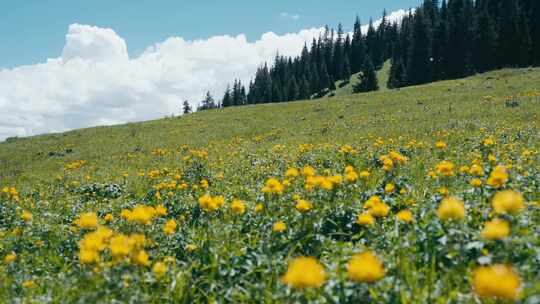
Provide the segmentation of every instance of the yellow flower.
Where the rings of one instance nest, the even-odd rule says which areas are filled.
[[[33,218],[33,217],[32,213],[28,212],[29,211],[24,210],[22,214],[22,217],[23,221],[28,222],[32,220]]]
[[[437,141],[435,144],[435,146],[437,149],[442,150],[447,148],[447,144],[443,141]]]
[[[171,219],[166,222],[163,228],[163,230],[165,233],[170,235],[171,234],[175,233],[177,226],[177,224],[175,220]]]
[[[152,270],[155,276],[159,278],[163,276],[167,271],[168,269],[166,265],[164,263],[160,262],[156,262],[152,268]]]
[[[517,300],[519,297],[519,293],[521,286],[521,280],[518,274],[517,275],[510,266],[498,264],[496,265],[476,268],[473,275],[474,292],[479,296],[485,298],[489,297],[507,300]]]
[[[96,262],[100,261],[99,260],[99,252],[98,252],[94,250],[89,250],[81,249],[79,252],[79,260],[81,264],[88,264]]]
[[[381,202],[381,203],[374,204],[370,209],[369,211],[372,216],[377,217],[385,217],[388,215],[390,208],[387,204]]]
[[[480,187],[482,185],[482,181],[480,179],[476,178],[471,180],[470,180],[469,184],[474,187]]]
[[[79,228],[87,229],[96,228],[98,225],[98,218],[95,212],[89,212],[88,213],[84,213],[80,215],[76,222]]]
[[[231,204],[231,209],[233,213],[238,214],[244,214],[246,211],[246,207],[244,203],[240,200],[236,199],[234,199]]]
[[[358,216],[356,222],[357,223],[360,225],[372,225],[375,223],[375,219],[369,212],[365,212],[359,215]]]
[[[357,282],[374,282],[379,280],[384,277],[385,273],[384,267],[382,262],[371,252],[367,251],[353,256],[347,265],[347,271],[349,279]]]
[[[379,161],[383,164],[383,168],[385,171],[389,171],[393,169],[394,167],[394,163],[392,159],[388,156],[386,155],[382,155],[379,157]]]
[[[132,260],[135,264],[143,266],[148,266],[150,263],[148,254],[143,250],[141,250],[139,251],[133,255]]]
[[[382,203],[382,201],[379,196],[373,195],[375,196],[371,196],[364,204],[363,207],[367,209],[368,209],[372,208],[375,204]]]
[[[311,210],[313,206],[310,202],[306,200],[301,199],[299,200],[298,200],[295,206],[295,208],[299,211],[303,213],[303,212],[307,212]]]
[[[510,233],[510,226],[508,222],[504,220],[500,219],[495,219],[486,223],[481,233],[481,237],[492,240],[502,240],[508,237]]]
[[[282,277],[282,281],[287,284],[294,288],[298,289],[318,287],[322,286],[326,280],[326,276],[324,268],[315,258],[311,257],[298,257],[289,263],[287,273]]]
[[[495,213],[502,214],[514,214],[520,211],[525,208],[524,198],[521,193],[511,190],[507,190],[496,193],[492,200],[492,205]]]
[[[493,137],[489,137],[483,140],[483,145],[486,146],[491,146],[495,145],[495,139]]]
[[[107,222],[111,222],[114,218],[112,214],[110,213],[109,213],[105,215],[104,220]]]
[[[287,169],[287,170],[285,174],[286,177],[291,178],[297,177],[299,174],[299,173],[298,169],[294,168],[291,168]]]
[[[364,179],[368,178],[370,174],[369,171],[365,170],[364,170],[360,172],[359,176]]]
[[[259,213],[263,211],[264,211],[264,205],[261,203],[259,203],[255,205],[255,212]]]
[[[438,190],[438,191],[441,195],[445,196],[449,195],[449,189],[446,187],[440,187]]]
[[[317,173],[316,172],[314,168],[310,166],[304,166],[306,167],[302,168],[302,175],[306,177],[313,176]]]
[[[468,166],[462,166],[459,168],[459,172],[463,174],[465,174],[469,172],[470,171],[470,167]]]
[[[478,164],[474,164],[470,167],[469,174],[477,176],[483,176],[484,174],[484,170],[482,166]]]
[[[444,220],[463,219],[465,216],[465,210],[464,203],[459,198],[453,197],[448,197],[443,199],[437,211],[438,217]]]
[[[220,208],[224,203],[224,197],[222,196],[217,196],[213,197],[207,194],[205,194],[199,198],[199,204],[200,208],[204,210],[204,211],[211,212],[216,210]]]
[[[11,253],[5,256],[4,259],[4,263],[7,264],[13,263],[17,258],[17,256],[15,252],[11,252]]]
[[[188,252],[192,252],[196,250],[197,248],[198,250],[198,246],[197,246],[193,244],[188,244],[187,246],[186,244],[186,249]]]
[[[200,184],[201,188],[206,189],[208,189],[209,185],[208,181],[205,179],[204,179],[200,181]]]
[[[354,171],[350,171],[345,173],[345,178],[347,181],[352,183],[353,182],[357,181],[358,177],[358,174]]]
[[[286,225],[283,221],[279,221],[279,222],[274,223],[272,228],[273,232],[282,232],[286,230]]]
[[[137,205],[131,210],[122,210],[121,216],[131,222],[135,222],[146,225],[152,224],[151,223],[156,214],[156,209],[150,206]]]
[[[413,215],[411,211],[407,210],[401,210],[403,211],[400,211],[396,214],[396,218],[401,221],[407,223],[409,223],[413,221]]]
[[[158,216],[166,216],[167,214],[167,209],[162,205],[158,205],[155,209],[155,214]]]
[[[449,177],[454,175],[454,165],[452,162],[446,160],[437,164],[436,169],[437,173],[444,176]]]
[[[277,194],[281,194],[283,192],[284,188],[283,184],[278,180],[274,178],[271,178],[266,181],[265,185],[262,190],[263,193]]]
[[[509,178],[509,176],[506,167],[502,166],[498,166],[494,168],[486,182],[488,185],[493,187],[494,188],[499,188],[506,184]]]
[[[111,238],[110,243],[110,250],[112,255],[116,258],[121,258],[127,256],[130,252],[132,247],[132,243],[130,242],[130,238],[124,235],[118,235]]]
[[[391,183],[387,183],[385,186],[385,192],[388,193],[393,193],[395,190],[395,185]]]
[[[35,285],[34,281],[30,280],[26,280],[22,282],[22,286],[25,288],[31,288],[35,286]]]

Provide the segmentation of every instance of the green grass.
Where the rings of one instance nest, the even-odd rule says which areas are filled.
[[[0,144],[0,188],[15,187],[20,194],[0,192],[0,287],[0,298],[7,302],[165,302],[194,303],[211,301],[242,303],[334,302],[474,303],[476,299],[471,287],[472,272],[482,260],[511,264],[523,280],[522,297],[526,301],[540,295],[538,266],[540,207],[532,201],[540,201],[540,162],[537,152],[540,148],[540,69],[506,69],[457,80],[438,82],[422,86],[360,94],[347,94],[347,86],[333,98],[212,110],[179,117],[108,127],[99,127],[11,140]],[[150,258],[149,266],[135,266],[130,259],[113,259],[107,246],[97,263],[82,265],[79,259],[80,242],[89,231],[77,228],[75,221],[84,212],[96,212],[102,224],[119,234],[143,233],[152,241],[143,246]],[[490,242],[478,236],[491,211],[491,198],[498,190],[484,184],[495,165],[511,165],[510,178],[503,188],[521,191],[528,207],[517,215],[502,216],[512,224],[511,237],[503,242]],[[314,256],[324,265],[328,280],[322,287],[303,291],[288,288],[280,279],[292,258],[303,255]],[[346,264],[354,253],[370,249],[385,263],[386,277],[373,284],[354,283],[347,279]],[[285,178],[286,168],[301,168],[310,165],[322,176],[344,174],[344,167],[353,166],[356,172],[370,171],[369,177],[323,189],[306,190],[304,177]],[[445,222],[436,217],[443,187],[466,202],[467,217],[461,221]],[[355,224],[357,214],[363,213],[363,201],[376,194],[390,207],[390,213],[368,228]],[[121,218],[120,211],[133,208],[138,204],[153,206],[164,205],[169,212],[143,225]],[[460,166],[482,163],[484,187],[474,189],[469,185],[472,175],[458,172]],[[202,211],[198,199],[206,193],[225,196],[225,205],[215,212]],[[377,158],[397,150],[409,160],[390,171],[383,170]],[[291,182],[281,195],[267,195],[260,191],[270,177]],[[432,179],[427,176],[443,159],[454,163],[454,176]],[[395,222],[395,213],[406,209],[412,211],[416,222],[406,225]],[[296,211],[294,194],[312,202],[314,208],[305,214]],[[233,197],[245,201],[247,213],[239,216],[230,210]],[[167,235],[162,231],[166,219],[178,222],[177,234]],[[168,270],[161,278],[151,271],[156,262],[166,262]],[[288,229],[280,234],[272,232],[272,223],[284,220]],[[449,144],[446,150],[435,150],[434,142],[441,140]],[[1,261],[13,251],[17,256],[13,264]],[[22,221],[23,209],[33,214],[32,221]],[[379,73],[380,83],[387,77],[388,63]],[[65,166],[84,159],[84,166],[69,169]],[[393,183],[399,190],[387,194],[386,184]],[[496,146],[483,146],[485,138],[494,138]],[[349,144],[355,153],[342,153],[344,146]],[[263,213],[254,211],[257,203],[265,206]],[[106,223],[103,218],[109,212],[115,219]],[[186,250],[188,243],[198,246],[195,251]],[[29,279],[35,286],[24,285]],[[204,190],[204,180],[210,185]]]

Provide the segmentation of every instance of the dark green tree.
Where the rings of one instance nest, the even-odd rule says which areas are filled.
[[[184,100],[182,108],[183,114],[188,114],[192,113],[192,109],[191,105],[190,105],[188,100]]]
[[[364,92],[375,91],[379,89],[377,75],[371,59],[368,56],[364,64],[364,68],[358,76],[360,82],[353,86],[353,92],[355,93]]]
[[[221,103],[222,107],[228,107],[233,105],[233,101],[231,95],[231,90],[229,84],[226,89]]]
[[[408,85],[416,85],[426,83],[431,81],[431,44],[428,26],[429,26],[428,21],[425,17],[423,11],[419,9],[414,16],[412,37],[412,41],[409,52],[407,67]]]

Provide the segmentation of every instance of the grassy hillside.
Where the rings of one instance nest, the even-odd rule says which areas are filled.
[[[109,127],[100,127],[0,142],[0,224],[0,286],[0,299],[43,302],[109,301],[160,302],[294,302],[344,303],[370,300],[376,302],[475,302],[474,284],[479,282],[473,271],[482,264],[510,263],[522,282],[519,297],[526,300],[540,295],[538,223],[540,219],[540,163],[537,151],[540,147],[540,69],[517,69],[492,72],[460,80],[439,82],[423,86],[354,95],[345,86],[329,99],[222,109],[173,118]],[[511,236],[504,241],[492,241],[481,234],[485,222],[494,218],[492,203],[496,192],[514,190],[521,193],[510,202],[518,205],[522,194],[526,203],[516,214],[499,216],[511,224]],[[385,266],[374,284],[361,283],[363,265],[355,272],[346,266],[355,252],[373,251]],[[458,197],[458,213],[440,213],[440,206],[450,196]],[[298,256],[313,256],[325,268],[324,280],[314,261],[287,264]],[[459,202],[463,202],[467,214],[460,220],[447,220],[452,214],[459,218]],[[376,210],[363,204],[376,195],[381,201]],[[371,226],[356,217],[367,214],[376,218]],[[493,175],[509,175],[505,180],[495,184]],[[509,286],[508,293],[499,297],[518,297]],[[286,225],[284,232],[274,226],[279,221]],[[316,285],[321,287],[304,290],[297,287]],[[408,221],[402,210],[410,213],[413,221]],[[387,64],[379,77],[387,77]],[[304,172],[297,177],[293,168]],[[95,215],[101,228],[96,231]],[[306,167],[316,169],[313,176]],[[469,170],[475,164],[480,170]]]
[[[349,95],[353,94],[353,86],[359,82],[358,77],[359,73],[351,75],[349,82],[345,83],[342,81],[336,81],[336,89],[333,93],[333,97],[337,97]],[[379,87],[379,91],[384,91],[388,90],[387,83],[389,76],[391,65],[390,59],[384,63],[381,69],[377,70],[377,75]]]

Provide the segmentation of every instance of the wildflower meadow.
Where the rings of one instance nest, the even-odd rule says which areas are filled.
[[[0,144],[0,303],[121,303],[494,303],[505,302],[540,303],[540,87],[540,69],[500,70],[465,79],[385,92],[343,96],[323,100],[294,102],[284,106],[262,105],[206,112],[138,124],[98,128],[13,140]],[[509,107],[508,99],[518,104]]]

